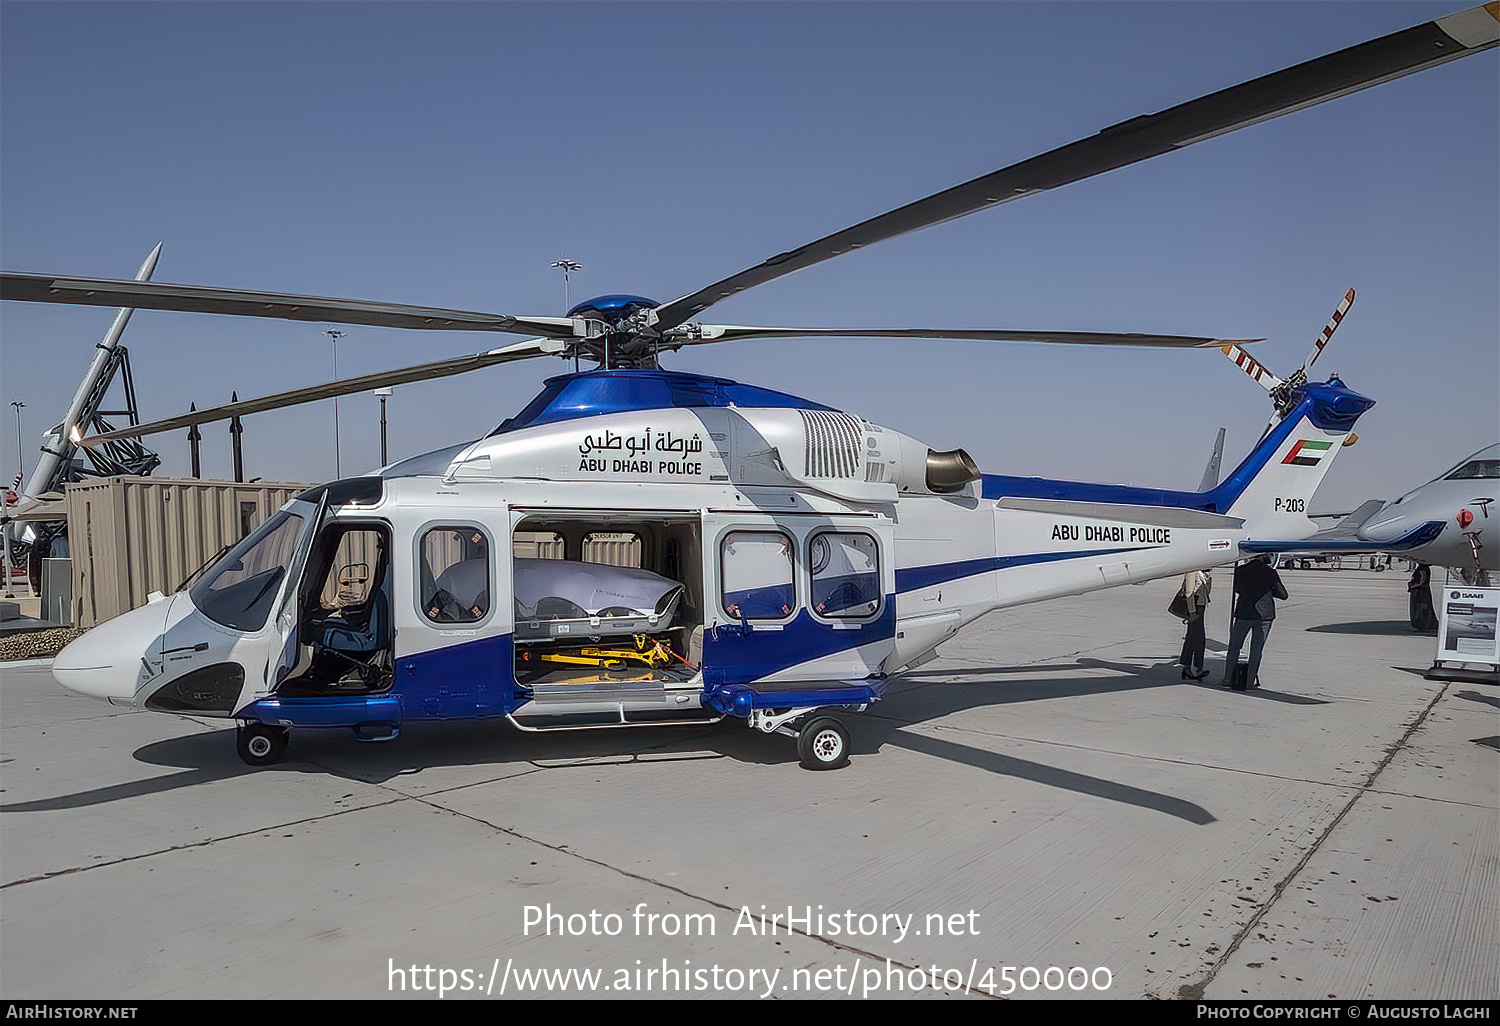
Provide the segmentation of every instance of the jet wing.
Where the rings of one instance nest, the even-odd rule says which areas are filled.
[[[1241,541],[1239,546],[1242,551],[1258,553],[1318,552],[1339,553],[1383,552],[1403,552],[1431,543],[1441,534],[1446,525],[1441,521],[1428,521],[1397,538],[1385,542],[1364,540],[1357,537],[1357,525],[1354,531],[1345,531],[1343,526],[1365,509],[1363,505],[1359,510],[1330,530],[1299,540],[1260,540],[1256,539]],[[1367,520],[1372,512],[1365,514]]]
[[[1359,538],[1359,531],[1385,504],[1384,500],[1372,499],[1363,503],[1351,513],[1345,516],[1332,527],[1318,533],[1313,538],[1335,540],[1351,540]]]

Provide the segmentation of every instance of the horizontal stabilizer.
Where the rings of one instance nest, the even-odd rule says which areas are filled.
[[[1345,534],[1337,534],[1339,527],[1301,540],[1248,540],[1240,542],[1240,550],[1247,552],[1270,552],[1275,553],[1304,552],[1354,553],[1367,552],[1402,552],[1425,545],[1435,540],[1443,531],[1445,524],[1440,521],[1428,521],[1400,537],[1384,542],[1362,540]]]

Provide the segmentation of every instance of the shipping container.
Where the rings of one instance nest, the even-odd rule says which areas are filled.
[[[257,481],[252,483],[123,476],[71,484],[66,491],[73,580],[72,597],[75,625],[88,627],[146,603],[151,592],[171,593],[208,561],[254,529],[290,499],[312,486],[305,484]]]

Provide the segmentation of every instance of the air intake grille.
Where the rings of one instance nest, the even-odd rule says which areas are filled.
[[[859,420],[848,414],[830,411],[801,410],[806,436],[804,476],[811,478],[854,478],[859,468],[861,432]]]

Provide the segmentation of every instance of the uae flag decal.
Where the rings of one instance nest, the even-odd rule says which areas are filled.
[[[1327,441],[1299,440],[1291,449],[1281,463],[1302,466],[1317,466],[1331,448],[1332,443]]]

